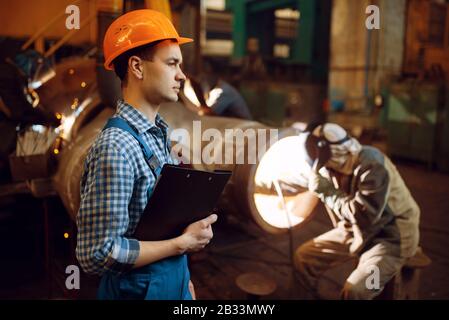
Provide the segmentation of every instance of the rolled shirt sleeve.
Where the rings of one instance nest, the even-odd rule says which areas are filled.
[[[102,274],[106,271],[121,273],[127,271],[132,268],[139,254],[140,249],[138,240],[125,237],[129,222],[128,206],[133,192],[134,176],[133,169],[126,157],[116,146],[103,147],[91,151],[86,159],[83,175],[81,179],[81,193],[80,206],[77,218],[78,235],[76,253],[77,258],[84,271],[91,274]]]

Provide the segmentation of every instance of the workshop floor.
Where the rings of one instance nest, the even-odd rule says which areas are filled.
[[[235,280],[239,275],[249,272],[257,272],[275,281],[277,289],[263,299],[296,299],[308,297],[302,291],[293,275],[289,252],[289,235],[272,235],[265,233],[252,223],[244,223],[236,217],[230,217],[219,221],[214,230],[215,237],[205,251],[191,256],[190,260],[191,276],[196,286],[197,295],[201,299],[247,299],[247,295],[237,287]],[[422,211],[421,222],[421,246],[426,254],[432,259],[432,264],[423,270],[421,276],[420,299],[449,299],[449,220],[449,175],[427,170],[423,165],[402,162],[398,167]],[[0,299],[46,299],[51,293],[51,298],[61,299],[74,298],[90,299],[95,297],[96,280],[89,277],[81,277],[81,290],[77,294],[69,295],[61,289],[65,275],[62,266],[67,260],[54,259],[54,272],[55,276],[50,287],[36,261],[43,253],[33,251],[32,259],[24,261],[28,246],[18,243],[21,254],[10,254],[2,263],[3,267],[8,264],[8,268],[2,268],[0,275]],[[293,232],[294,249],[305,241],[328,230],[331,226],[323,207],[320,207],[314,219],[302,229]],[[350,271],[351,264],[347,264],[327,272],[320,283],[319,292],[323,298],[332,299],[338,296],[339,288]]]

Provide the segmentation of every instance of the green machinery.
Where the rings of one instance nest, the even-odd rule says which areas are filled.
[[[388,132],[387,146],[389,155],[426,162],[430,168],[437,164],[439,168],[445,171],[449,169],[449,143],[447,138],[449,134],[449,115],[448,117],[449,105],[444,96],[444,87],[438,84],[412,81],[391,84],[388,90],[386,124]]]
[[[247,38],[256,37],[259,41],[260,53],[266,57],[272,57],[274,44],[281,39],[276,39],[275,30],[275,19],[274,10],[288,8],[299,10],[300,15],[295,39],[284,40],[290,47],[290,56],[283,62],[289,64],[299,64],[307,67],[304,72],[311,73],[316,80],[327,80],[328,65],[331,4],[331,0],[226,0],[226,10],[233,11],[232,39],[234,44],[233,57],[238,59],[246,55]]]
[[[247,102],[255,119],[271,125],[283,125],[287,116],[299,121],[310,121],[323,118],[322,106],[326,93],[328,78],[329,48],[330,32],[331,0],[226,0],[226,10],[233,12],[232,39],[234,44],[232,57],[236,60],[243,58],[247,54],[247,44],[249,37],[258,39],[259,53],[268,65],[268,77],[264,79],[242,80],[239,89]],[[293,38],[283,38],[276,35],[276,27],[275,10],[289,8],[299,11],[299,18]],[[274,79],[276,66],[281,66],[281,70],[297,70],[295,77],[289,80]],[[274,58],[274,44],[287,44],[290,49],[288,58]]]

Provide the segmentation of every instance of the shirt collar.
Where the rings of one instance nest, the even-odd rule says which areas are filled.
[[[168,124],[164,120],[157,112],[155,120],[156,125],[152,122],[143,114],[138,110],[122,100],[118,100],[117,105],[117,114],[127,121],[131,125],[136,129],[139,134],[141,134],[147,131],[152,129],[156,129],[156,126],[160,128],[166,133],[168,129]]]

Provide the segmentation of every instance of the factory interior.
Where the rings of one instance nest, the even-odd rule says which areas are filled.
[[[213,238],[204,249],[187,255],[190,275],[198,300],[334,300],[341,298],[341,289],[357,263],[357,257],[325,269],[312,293],[303,285],[296,255],[300,246],[335,227],[329,215],[329,209],[310,188],[310,181],[280,193],[274,181],[296,170],[301,154],[296,138],[312,123],[336,123],[362,145],[374,147],[391,160],[419,208],[419,241],[413,255],[409,256],[374,299],[397,300],[449,300],[449,230],[449,0],[56,0],[0,0],[0,7],[0,148],[0,236],[3,249],[0,260],[0,300],[94,300],[101,277],[84,272],[77,258],[77,216],[80,205],[80,186],[86,155],[108,119],[116,113],[117,100],[121,99],[121,83],[115,73],[104,69],[103,43],[106,31],[113,21],[126,12],[145,8],[162,12],[173,24],[180,36],[192,38],[193,42],[180,46],[183,60],[181,67],[186,77],[179,92],[179,101],[163,103],[158,111],[172,129],[183,129],[195,140],[194,123],[200,123],[202,132],[210,128],[221,134],[231,130],[276,130],[278,141],[258,138],[256,146],[244,138],[244,152],[259,152],[256,162],[193,161],[188,168],[202,171],[227,170],[233,173],[215,205],[219,220],[213,224]],[[184,150],[210,152],[212,143],[238,155],[237,142],[203,138]],[[72,270],[80,270],[74,287],[67,284]],[[393,192],[385,195],[400,202],[410,201]],[[190,159],[191,154],[178,154]]]

